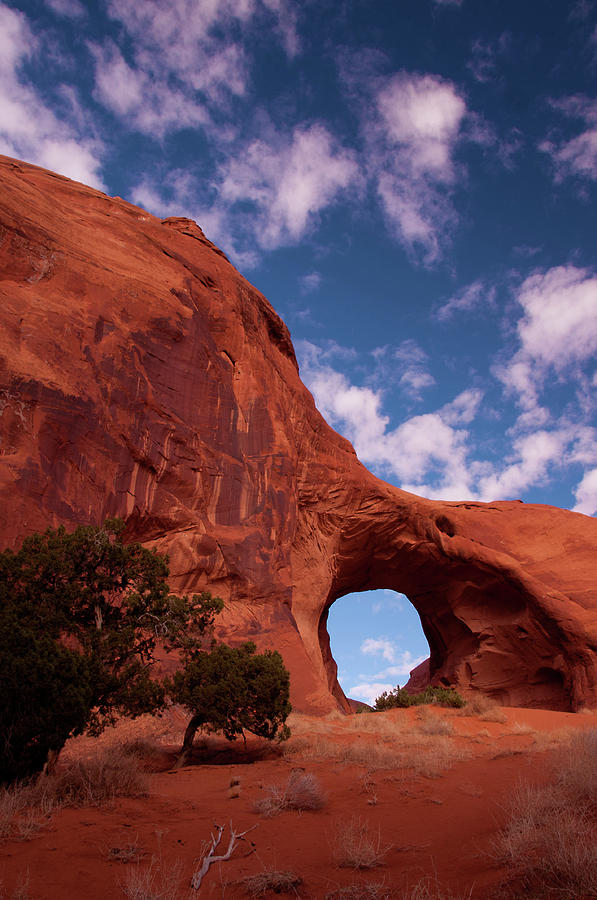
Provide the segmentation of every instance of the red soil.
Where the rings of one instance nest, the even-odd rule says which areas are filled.
[[[0,879],[8,896],[28,878],[30,900],[85,897],[91,900],[125,896],[122,885],[136,873],[153,865],[156,893],[138,894],[138,898],[224,897],[230,899],[248,896],[243,879],[267,869],[293,872],[303,880],[298,895],[322,899],[330,891],[349,884],[383,883],[399,896],[425,876],[432,876],[447,893],[486,899],[509,874],[492,859],[492,846],[507,817],[507,801],[520,779],[540,784],[550,778],[550,754],[573,730],[597,727],[597,713],[577,714],[513,708],[495,709],[484,717],[463,715],[455,710],[430,710],[421,721],[416,709],[357,716],[292,717],[293,736],[286,746],[273,748],[256,741],[231,745],[212,736],[203,751],[198,738],[193,763],[182,769],[172,767],[185,722],[181,713],[171,710],[165,719],[123,723],[98,739],[81,738],[70,742],[62,756],[66,761],[92,755],[99,747],[143,738],[147,766],[152,767],[148,797],[118,800],[105,806],[59,809],[30,840],[6,839],[0,846]],[[283,785],[296,767],[315,776],[327,798],[323,809],[316,811],[287,810],[272,818],[264,818],[253,808],[271,785]],[[339,825],[356,816],[387,849],[380,866],[365,872],[340,867],[334,858]],[[221,845],[227,847],[229,826],[238,831],[253,829],[228,861],[211,866],[198,893],[188,887],[215,824],[227,827]],[[431,715],[431,731],[446,723],[452,735],[421,734]],[[121,863],[118,852],[132,847],[135,860]],[[158,893],[163,873],[173,892]],[[172,872],[177,865],[180,869],[178,888]]]

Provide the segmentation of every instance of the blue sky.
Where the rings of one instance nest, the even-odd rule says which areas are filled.
[[[450,499],[516,498],[567,507],[593,516],[597,511],[597,431],[595,425],[597,326],[597,3],[592,0],[359,0],[96,0],[36,0],[0,2],[0,152],[38,163],[165,215],[190,215],[273,304],[290,327],[304,379],[329,423],[352,441],[363,463],[387,481],[425,496]],[[332,646],[346,691],[365,699],[405,678],[411,663],[425,653],[425,643],[409,602],[385,591],[336,602],[331,615]]]

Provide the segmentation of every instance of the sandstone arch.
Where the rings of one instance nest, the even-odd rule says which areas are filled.
[[[125,515],[129,535],[169,553],[175,589],[212,589],[228,602],[222,630],[231,641],[252,637],[262,646],[278,646],[292,671],[293,702],[301,708],[323,711],[344,704],[326,639],[325,616],[331,602],[351,590],[385,586],[406,593],[421,615],[431,648],[429,677],[492,694],[503,702],[571,709],[597,701],[597,591],[595,583],[596,520],[550,507],[509,502],[487,504],[431,502],[399,490],[375,478],[357,460],[351,445],[326,425],[301,382],[288,331],[264,297],[239,274],[190,219],[157,219],[139,208],[18,161],[0,157],[0,501],[10,513],[0,524],[1,545],[17,545],[27,533],[60,523],[99,522],[107,515]]]

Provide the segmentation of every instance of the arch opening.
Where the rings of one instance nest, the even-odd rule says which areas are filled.
[[[398,684],[402,686],[409,680],[410,672],[430,657],[431,649],[418,612],[407,596],[389,588],[354,592],[343,595],[330,604],[320,623],[320,644],[328,646],[338,684],[346,697],[352,701],[373,705],[375,698],[385,690],[393,690]]]

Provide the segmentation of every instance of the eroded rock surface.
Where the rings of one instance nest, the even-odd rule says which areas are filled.
[[[451,683],[466,691],[483,691],[505,704],[571,709],[597,701],[597,588],[595,582],[597,522],[592,518],[551,507],[514,502],[476,503],[432,502],[399,490],[375,478],[359,463],[350,444],[325,424],[300,378],[288,330],[264,297],[235,270],[193,221],[181,218],[159,219],[127,203],[32,166],[0,156],[0,546],[17,546],[28,533],[60,524],[99,523],[107,516],[125,516],[129,535],[170,554],[173,588],[182,592],[209,589],[228,601],[221,632],[230,641],[252,638],[261,647],[278,647],[291,671],[295,706],[320,712],[347,703],[337,683],[326,627],[329,605],[349,591],[388,587],[407,594],[419,613],[431,650],[429,664],[414,673],[417,682]]]

